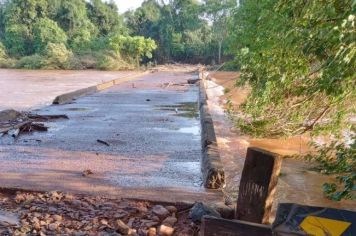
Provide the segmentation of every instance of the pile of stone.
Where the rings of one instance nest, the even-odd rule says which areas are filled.
[[[117,199],[112,199],[96,196],[80,196],[58,192],[38,193],[17,192],[15,195],[0,195],[0,235],[74,235],[78,236],[82,235],[117,236],[123,235],[142,236],[170,236],[174,235],[181,236],[195,235],[199,227],[188,218],[190,208],[185,207],[169,206],[159,205],[144,201],[136,201]],[[17,221],[12,218],[7,222],[5,217],[1,217],[2,212],[6,212],[17,216]]]

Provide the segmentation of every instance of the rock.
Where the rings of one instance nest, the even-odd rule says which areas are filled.
[[[52,223],[48,225],[48,229],[52,231],[54,231],[58,229],[58,224],[56,223]]]
[[[58,210],[54,207],[49,207],[48,210],[50,212],[56,212]]]
[[[100,222],[100,224],[104,225],[108,225],[108,221],[104,219],[101,219]]]
[[[220,203],[215,203],[210,206],[218,212],[219,212],[222,217],[226,219],[233,219],[234,217],[234,210],[233,208],[226,205],[222,202],[218,202]]]
[[[156,228],[153,227],[149,228],[149,229],[147,233],[147,236],[156,236],[157,235],[157,231]]]
[[[163,219],[167,217],[169,214],[170,216],[170,213],[166,208],[161,205],[156,205],[152,208],[152,212],[156,215],[161,219]]]
[[[78,207],[79,206],[83,203],[79,200],[74,199],[74,200],[71,201],[71,202],[73,205]]]
[[[153,221],[151,222],[147,222],[146,221],[145,226],[149,228],[150,227],[156,226],[160,223],[159,222]]]
[[[24,202],[26,200],[24,195],[22,194],[17,194],[15,198],[15,202],[18,203]]]
[[[177,221],[177,218],[175,217],[170,217],[172,216],[168,217],[161,223],[168,226],[172,226],[173,227]]]
[[[35,222],[33,225],[33,227],[34,229],[39,231],[41,228],[41,226],[39,222]]]
[[[114,216],[114,217],[119,219],[123,218],[129,214],[126,212],[118,212],[120,213],[116,213]]]
[[[201,222],[203,216],[207,215],[219,218],[221,218],[221,215],[215,210],[213,208],[206,205],[200,202],[196,202],[190,212],[189,216],[192,220],[194,222]]]
[[[6,211],[4,211],[0,210],[0,225],[19,225],[19,218],[16,214]]]
[[[22,115],[21,113],[17,111],[12,109],[10,109],[6,110],[0,111],[0,122],[6,122],[18,119]]]
[[[155,216],[151,217],[152,222],[153,221],[155,221],[159,222],[160,220],[161,219],[157,216]]]
[[[132,227],[134,222],[136,219],[137,218],[130,218],[127,224],[127,226]]]
[[[52,218],[56,221],[62,221],[63,217],[59,215],[53,215],[53,217]]]
[[[176,213],[177,212],[177,208],[174,206],[167,206],[166,209],[171,213]]]
[[[123,221],[119,220],[117,220],[115,225],[116,231],[122,234],[127,235],[130,231],[130,227],[126,225]]]
[[[173,228],[169,226],[161,225],[159,229],[159,235],[162,236],[169,236],[173,235],[174,231],[174,228]]]

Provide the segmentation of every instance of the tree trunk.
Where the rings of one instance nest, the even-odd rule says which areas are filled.
[[[218,64],[221,64],[221,60],[222,48],[222,41],[219,41],[218,44]]]

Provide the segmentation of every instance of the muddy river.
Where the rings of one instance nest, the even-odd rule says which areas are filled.
[[[247,94],[247,90],[239,89],[234,86],[238,73],[224,72],[212,73],[207,83],[207,89],[209,109],[212,114],[220,152],[227,176],[227,184],[226,191],[232,198],[236,198],[238,187],[246,153],[247,147],[253,146],[268,150],[286,156],[291,156],[297,154],[302,154],[309,151],[308,142],[308,137],[302,136],[297,136],[286,139],[254,139],[238,133],[225,111],[226,107],[226,101],[229,100],[235,105],[241,104]],[[329,200],[322,195],[322,183],[334,181],[334,178],[320,174],[310,170],[311,164],[299,160],[289,159],[284,159],[280,177],[277,189],[277,197],[275,202],[275,206],[279,203],[288,202],[310,205],[339,208],[351,210],[356,210],[356,202],[350,200],[338,202]]]
[[[129,76],[136,73],[127,71],[119,72],[111,72],[90,70],[82,71],[49,70],[24,70],[0,69],[0,110],[9,109],[24,110],[28,110],[31,108],[37,108],[46,105],[51,104],[54,98],[59,95],[105,82]]]

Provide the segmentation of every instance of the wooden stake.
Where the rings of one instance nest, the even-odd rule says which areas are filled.
[[[248,148],[245,162],[241,178],[235,216],[236,219],[246,221],[265,224],[269,223],[269,220],[274,196],[281,167],[282,162],[282,158],[276,154],[254,147]]]

